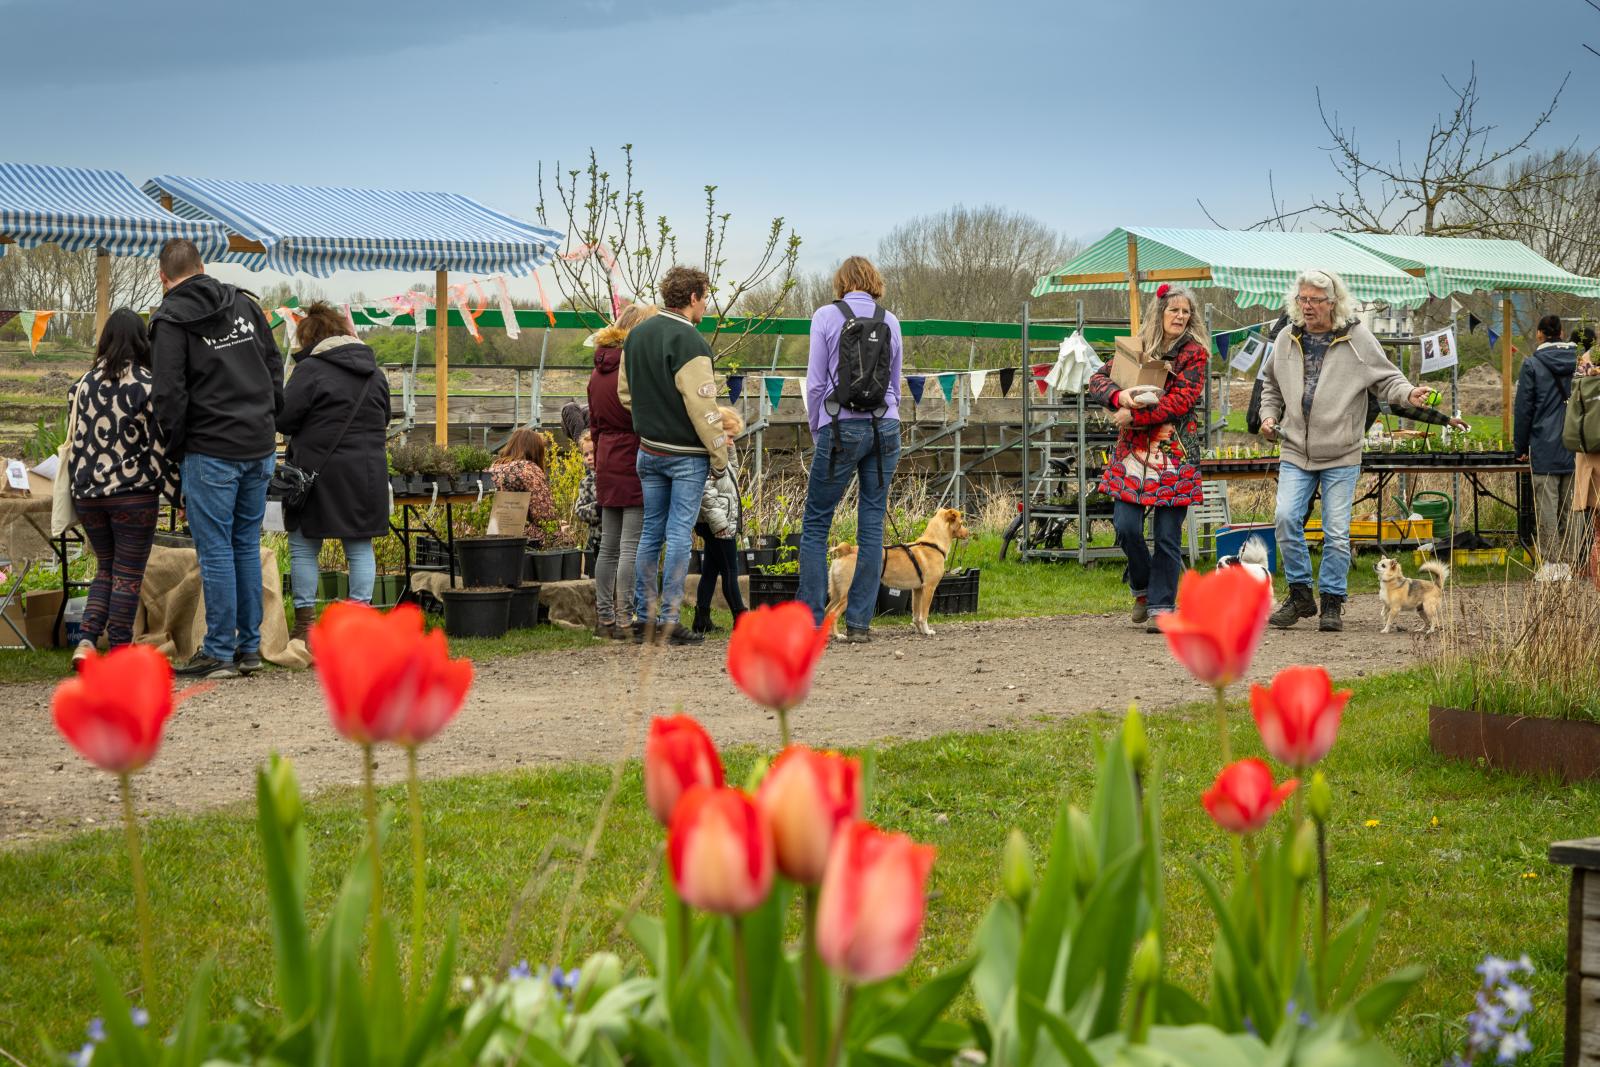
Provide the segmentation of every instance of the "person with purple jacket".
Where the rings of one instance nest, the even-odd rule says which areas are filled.
[[[883,530],[889,484],[900,456],[898,402],[902,363],[902,333],[897,317],[876,307],[884,292],[884,280],[875,266],[863,256],[846,258],[834,276],[834,295],[863,320],[880,315],[889,332],[889,364],[883,405],[872,413],[842,408],[836,398],[841,337],[847,318],[835,302],[816,309],[812,317],[805,398],[814,447],[801,536],[799,600],[809,606],[820,625],[828,597],[829,541],[834,511],[853,480],[859,480],[857,531],[858,558],[845,614],[847,642],[862,643],[870,640],[870,624],[875,612],[882,564]]]

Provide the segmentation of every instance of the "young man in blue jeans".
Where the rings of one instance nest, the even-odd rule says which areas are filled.
[[[175,672],[186,678],[223,678],[252,673],[262,666],[259,651],[263,593],[260,542],[267,487],[275,465],[275,418],[283,403],[283,366],[265,315],[252,294],[207,276],[197,248],[188,240],[174,239],[162,246],[158,271],[166,295],[150,322],[154,382],[152,400],[170,455],[180,457],[185,505],[199,563],[206,616],[206,633],[200,649]]]
[[[857,561],[845,613],[847,643],[869,642],[882,570],[883,532],[889,484],[897,465],[900,451],[898,401],[902,362],[902,334],[896,316],[885,311],[882,318],[890,333],[890,365],[883,409],[877,415],[841,409],[829,399],[837,386],[840,339],[846,317],[831,303],[816,310],[812,318],[806,388],[808,415],[814,446],[801,535],[799,600],[809,606],[820,625],[828,598],[828,544],[834,512],[853,479],[858,482]],[[834,276],[834,294],[860,316],[869,316],[884,291],[884,280],[871,261],[854,255],[844,261]]]
[[[636,325],[628,335],[618,374],[618,398],[631,415],[640,442],[635,466],[643,489],[644,516],[636,561],[632,630],[636,644],[650,637],[675,645],[701,644],[705,635],[678,625],[693,530],[709,473],[727,471],[727,442],[717,404],[710,346],[695,328],[706,312],[710,278],[700,270],[674,265],[658,286],[664,310]],[[659,571],[661,590],[655,591]]]

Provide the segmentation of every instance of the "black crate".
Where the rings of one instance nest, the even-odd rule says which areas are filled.
[[[930,615],[941,615],[977,613],[978,608],[980,568],[970,568],[960,571],[950,572],[944,575],[935,591],[930,609]]]
[[[421,568],[448,568],[450,561],[448,547],[442,540],[426,535],[417,535],[413,541],[414,566]]]
[[[752,606],[773,605],[798,599],[799,574],[779,574],[771,575],[752,572],[749,576],[749,597]]]

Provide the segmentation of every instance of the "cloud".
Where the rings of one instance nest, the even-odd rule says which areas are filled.
[[[0,22],[5,28],[8,45],[0,73],[0,84],[14,91],[68,85],[156,82],[180,96],[196,80],[335,60],[379,57],[413,49],[442,48],[480,37],[525,36],[536,53],[545,37],[556,34],[602,34],[654,19],[694,17],[736,7],[769,6],[765,0],[683,0],[667,9],[656,0],[531,0],[449,7],[422,0],[280,0],[267,6],[235,0],[163,0],[154,6],[123,0],[0,0]],[[604,37],[594,37],[595,52],[603,50]],[[462,78],[461,72],[449,71],[445,80]]]

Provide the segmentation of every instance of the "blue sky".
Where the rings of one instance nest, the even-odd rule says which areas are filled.
[[[1542,145],[1594,144],[1600,128],[1600,63],[1581,43],[1600,45],[1600,14],[1581,0],[1529,0],[1514,11],[1487,0],[1348,0],[1342,3],[996,2],[625,0],[460,4],[283,0],[267,6],[215,0],[0,0],[7,45],[0,67],[0,100],[6,101],[7,160],[118,168],[137,181],[161,172],[309,184],[441,189],[464,193],[513,214],[533,218],[536,165],[579,162],[592,144],[614,161],[630,142],[652,208],[692,235],[702,208],[702,186],[713,182],[739,233],[753,240],[773,215],[785,215],[803,235],[802,267],[815,270],[874,245],[898,221],[958,204],[994,203],[1032,214],[1068,235],[1089,240],[1118,225],[1206,226],[1197,198],[1225,225],[1246,225],[1267,213],[1269,168],[1281,198],[1294,203],[1334,185],[1316,105],[1317,88],[1372,146],[1415,145],[1448,97],[1440,76],[1463,80],[1476,60],[1485,114],[1511,131],[1535,115],[1570,69],[1576,73]],[[344,274],[316,283],[335,298],[358,288],[375,297],[405,287],[407,276]]]

